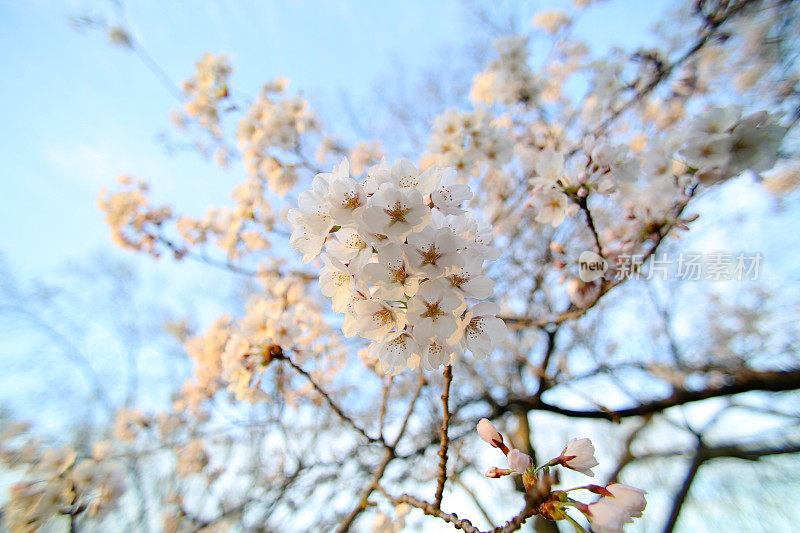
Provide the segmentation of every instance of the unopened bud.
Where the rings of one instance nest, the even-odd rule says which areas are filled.
[[[596,485],[588,485],[587,488],[590,492],[604,496],[608,496],[613,497],[612,493],[604,487]]]
[[[525,472],[522,476],[523,485],[526,491],[530,491],[535,485],[536,487],[537,480],[531,473]]]
[[[516,449],[512,449],[507,455],[509,467],[513,470],[520,473],[525,473],[530,467],[532,463],[532,460],[530,456]]]
[[[560,502],[552,501],[544,502],[540,507],[541,516],[547,519],[556,521],[559,520],[563,520],[567,518],[567,516],[562,505],[560,505]]]
[[[490,467],[485,474],[485,477],[490,478],[498,478],[512,474],[512,470],[506,469],[502,469],[495,467]]]
[[[499,448],[505,452],[503,453],[508,453],[502,436],[492,423],[487,418],[482,418],[477,425],[477,430],[481,438],[486,442],[495,448]]]

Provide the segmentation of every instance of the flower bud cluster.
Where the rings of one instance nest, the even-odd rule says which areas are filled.
[[[592,526],[593,530],[608,533],[620,533],[624,524],[633,522],[633,518],[641,517],[646,506],[645,491],[618,483],[612,483],[605,486],[587,485],[570,489],[552,491],[542,497],[536,512],[549,520],[567,520],[574,525],[577,531],[585,531],[566,511],[571,508],[582,513]],[[534,465],[530,456],[516,449],[509,449],[504,442],[502,435],[489,420],[484,418],[479,421],[477,428],[479,436],[492,447],[500,449],[507,457],[508,469],[491,467],[485,475],[489,478],[521,475],[526,491],[540,490],[542,486],[549,488],[552,479],[549,470],[557,466],[562,466],[593,477],[595,473],[591,470],[600,463],[594,457],[595,450],[589,438],[571,439],[559,456],[538,467]],[[569,493],[578,490],[586,490],[602,497],[598,501],[588,505],[572,498]]]
[[[568,162],[563,154],[551,148],[547,148],[539,152],[532,160],[534,177],[529,180],[532,187],[530,205],[536,211],[535,220],[541,224],[549,224],[554,227],[558,227],[566,217],[573,217],[578,211],[578,202],[593,190],[606,195],[621,185],[635,182],[641,172],[641,160],[632,155],[626,146],[587,139],[583,144],[583,152],[571,157]]]
[[[294,229],[289,244],[303,254],[303,263],[322,255],[323,266],[319,280],[321,292],[332,300],[333,310],[345,314],[342,330],[347,337],[358,335],[373,342],[370,348],[379,355],[382,369],[388,373],[399,373],[404,367],[414,368],[421,361],[424,368],[431,370],[452,362],[459,351],[468,349],[477,358],[485,358],[505,335],[506,326],[497,316],[498,306],[483,300],[491,296],[495,284],[484,274],[484,261],[497,259],[499,253],[491,247],[492,228],[476,220],[460,206],[473,196],[468,186],[458,183],[456,170],[431,167],[421,173],[409,160],[400,159],[390,167],[384,163],[371,167],[364,182],[351,178],[346,158],[332,173],[316,175],[311,190],[299,194],[299,208],[290,210],[288,215]],[[468,308],[468,301],[478,302]]]

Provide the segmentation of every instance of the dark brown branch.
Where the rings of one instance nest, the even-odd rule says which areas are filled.
[[[547,338],[547,342],[543,359],[541,366],[541,372],[539,376],[538,386],[536,394],[539,398],[549,387],[547,373],[548,367],[555,351],[556,343],[556,337],[558,332],[558,328],[555,328],[546,332]]]
[[[588,197],[578,197],[576,201],[580,209],[585,215],[587,226],[591,233],[593,238],[596,253],[602,255],[602,246],[600,242],[598,232],[595,225],[593,217],[588,207]]]
[[[397,497],[390,495],[380,487],[378,489],[392,504],[396,505],[404,503],[421,510],[427,515],[439,518],[452,525],[457,529],[462,530],[466,533],[480,533],[482,532],[468,520],[459,518],[455,513],[446,513],[432,504],[409,495],[403,494]]]
[[[702,443],[700,443],[685,478],[679,491],[675,496],[669,518],[664,529],[664,533],[672,533],[677,522],[681,509],[687,498],[692,484],[700,467],[703,462]]]
[[[677,389],[668,397],[625,409],[615,410],[606,409],[594,410],[576,410],[563,408],[549,404],[535,396],[509,399],[505,404],[498,404],[494,409],[493,417],[509,411],[530,410],[547,411],[574,418],[598,418],[618,421],[622,418],[647,415],[660,412],[672,407],[711,398],[728,396],[753,391],[763,391],[776,392],[796,390],[800,389],[800,368],[785,371],[767,372],[744,371],[732,377],[732,382],[719,387],[711,387],[699,390],[691,390],[684,388]]]
[[[447,452],[449,443],[448,436],[448,429],[450,418],[450,414],[448,405],[450,388],[452,380],[452,365],[446,365],[443,373],[445,381],[444,390],[441,396],[443,407],[443,421],[441,431],[441,447],[439,453],[440,462],[439,465],[439,474],[437,482],[437,487],[433,506],[440,508],[447,475]]]
[[[767,456],[787,454],[800,453],[800,443],[791,443],[775,447],[764,447],[748,449],[740,445],[727,445],[711,447],[703,449],[703,460],[706,461],[723,458],[733,458],[751,461],[757,461],[762,458]]]

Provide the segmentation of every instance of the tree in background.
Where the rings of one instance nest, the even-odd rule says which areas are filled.
[[[178,331],[194,369],[164,412],[147,412],[128,400],[120,404],[111,429],[95,431],[96,443],[43,447],[21,424],[8,423],[2,438],[2,459],[19,473],[2,516],[12,530],[29,531],[60,521],[75,529],[202,530],[334,531],[453,527],[466,531],[563,530],[619,531],[628,523],[671,531],[683,520],[752,529],[757,522],[785,528],[797,518],[775,491],[797,490],[791,475],[767,458],[800,452],[796,402],[800,379],[794,287],[770,287],[758,282],[764,256],[757,250],[691,252],[683,246],[706,220],[715,222],[732,187],[771,192],[789,205],[799,181],[795,126],[800,113],[796,70],[798,13],[793,1],[699,0],[683,7],[658,31],[661,47],[595,57],[572,29],[578,17],[592,17],[592,1],[576,1],[569,10],[536,13],[530,29],[506,36],[496,14],[474,7],[476,18],[496,36],[492,51],[465,87],[434,89],[444,107],[419,138],[425,116],[411,95],[387,96],[390,123],[405,139],[365,139],[352,144],[329,135],[310,104],[282,78],[267,82],[254,98],[245,98],[230,83],[233,66],[223,54],[205,54],[191,79],[174,88],[126,26],[85,19],[80,24],[106,30],[113,43],[140,55],[183,102],[172,120],[197,149],[244,174],[228,205],[194,217],[149,202],[147,183],[125,175],[98,199],[117,244],[137,252],[215,266],[255,280],[244,311],[220,316],[199,336]],[[762,237],[786,248],[790,230],[777,212],[778,233]],[[531,59],[532,42],[546,53]]]

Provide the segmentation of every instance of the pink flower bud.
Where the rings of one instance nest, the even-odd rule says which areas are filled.
[[[532,464],[532,458],[516,449],[511,449],[507,455],[509,467],[513,470],[520,473],[525,473]]]
[[[504,444],[503,437],[491,422],[487,418],[482,418],[477,425],[477,430],[481,438],[486,442],[495,448],[499,448]]]
[[[485,477],[490,478],[498,478],[509,475],[513,472],[508,469],[502,469],[495,467],[491,467],[486,471]]]

